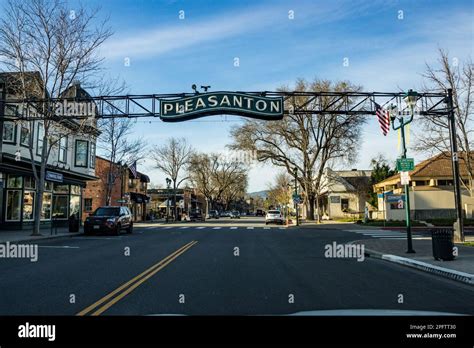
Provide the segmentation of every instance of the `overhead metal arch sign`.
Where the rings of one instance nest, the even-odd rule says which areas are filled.
[[[160,119],[166,122],[175,122],[188,120],[210,115],[223,114],[230,114],[237,115],[264,120],[279,120],[283,118],[284,108],[283,97],[266,97],[253,94],[240,93],[236,92],[210,92],[187,97],[172,99],[164,99],[160,100]]]

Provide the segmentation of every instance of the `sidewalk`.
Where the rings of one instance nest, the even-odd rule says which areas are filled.
[[[432,244],[431,240],[413,240],[413,249],[417,252],[414,254],[406,254],[407,243],[406,240],[363,239],[351,243],[356,244],[360,244],[365,246],[365,251],[369,256],[382,259],[425,271],[470,284],[474,284],[474,247],[470,247],[459,244],[454,244],[458,249],[458,256],[452,261],[436,261],[432,255]]]
[[[69,232],[67,227],[63,227],[61,228],[53,229],[53,234],[51,234],[51,229],[40,229],[41,236],[31,236],[32,232],[31,230],[0,230],[0,243],[13,242],[30,242],[38,240],[55,238],[66,237],[82,234],[82,229],[78,232]]]

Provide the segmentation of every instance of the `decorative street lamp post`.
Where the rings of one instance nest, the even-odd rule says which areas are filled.
[[[169,191],[170,191],[171,179],[167,178],[166,177],[167,189],[167,203],[166,216],[166,220],[167,224],[169,220],[169,202],[170,198]]]
[[[401,158],[406,159],[407,151],[405,137],[405,126],[412,122],[414,114],[414,109],[416,105],[418,98],[418,93],[411,89],[404,95],[404,100],[410,110],[410,116],[408,120],[404,120],[404,116],[396,117],[397,112],[395,106],[391,110],[391,116],[392,126],[395,131],[400,129],[401,133],[402,147],[402,153]],[[404,184],[405,201],[406,219],[407,241],[407,253],[415,253],[412,243],[412,238],[411,223],[410,210],[409,181]],[[398,119],[399,125],[395,127],[395,120]]]

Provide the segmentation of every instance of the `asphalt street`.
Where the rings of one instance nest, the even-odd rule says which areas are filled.
[[[378,259],[365,258],[361,263],[354,258],[325,258],[325,246],[334,242],[341,243],[372,237],[334,226],[325,228],[288,228],[277,226],[266,226],[261,219],[244,219],[233,221],[220,219],[215,221],[167,226],[152,224],[136,224],[134,234],[115,236],[78,236],[39,241],[38,262],[31,262],[26,259],[0,259],[0,314],[5,315],[148,315],[157,314],[218,315],[245,315],[286,314],[304,311],[340,309],[381,309],[416,310],[474,314],[474,287]]]

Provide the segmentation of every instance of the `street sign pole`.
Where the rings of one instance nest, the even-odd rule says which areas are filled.
[[[409,187],[409,183],[404,185],[405,199],[406,221],[407,243],[407,253],[415,253],[412,243],[411,218],[410,220],[410,206]],[[401,133],[402,147],[402,159],[407,159],[406,154],[407,152],[405,140],[405,125],[412,121],[413,115],[408,121],[404,122],[404,118],[402,117],[398,118],[400,123],[398,127],[395,127],[394,122],[394,118],[392,118],[392,126],[394,130],[400,129]]]

